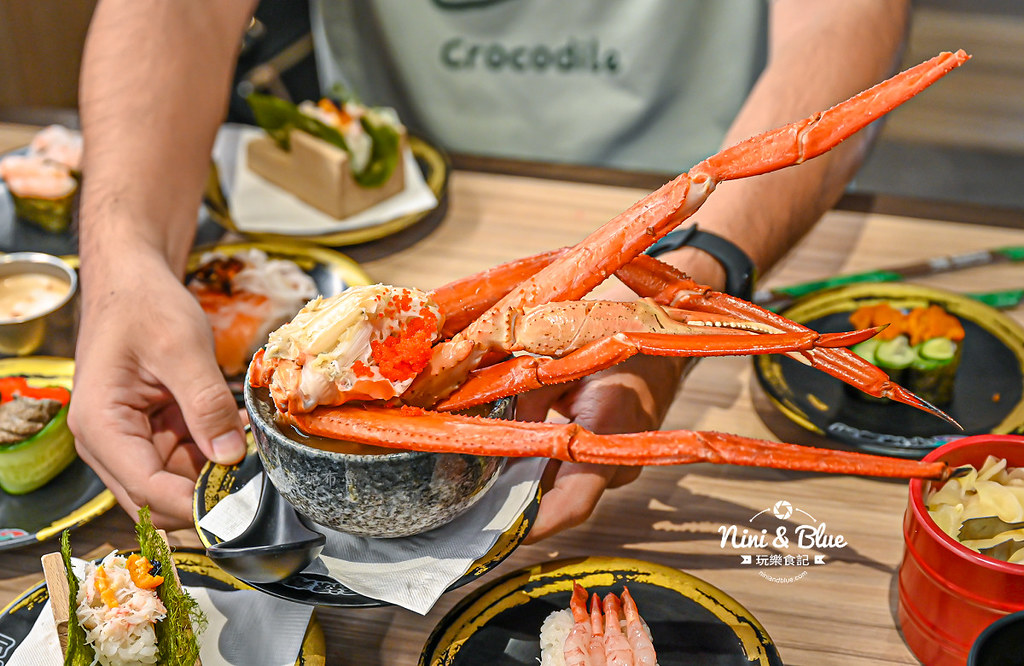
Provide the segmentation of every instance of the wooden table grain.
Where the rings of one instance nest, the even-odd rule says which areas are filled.
[[[480,585],[523,566],[559,558],[598,555],[638,558],[682,569],[723,589],[757,617],[777,644],[784,662],[793,666],[917,664],[900,636],[895,616],[895,576],[902,552],[901,521],[908,495],[905,482],[702,465],[647,469],[636,483],[607,493],[587,523],[539,544],[520,548],[483,581],[444,596],[427,616],[393,608],[317,610],[328,641],[328,664],[414,665],[430,631],[452,605]],[[447,215],[433,226],[346,250],[378,281],[427,288],[516,257],[574,242],[646,193],[641,189],[457,170],[452,173]],[[762,286],[781,285],[843,273],[922,260],[939,255],[1024,243],[1024,229],[834,210],[761,282]],[[718,430],[771,439],[808,437],[775,413],[754,381],[752,365],[747,357],[702,360],[678,393],[664,427]],[[739,556],[723,546],[719,527],[742,523],[783,499],[827,524],[828,533],[844,535],[849,547],[821,551],[828,559],[791,583],[768,581],[764,568],[741,565]],[[54,548],[53,541],[0,553],[0,607],[41,578],[39,557]],[[960,292],[1024,287],[1024,268],[1006,264],[933,277],[919,282]],[[77,552],[132,544],[131,520],[118,507],[74,532]],[[16,128],[0,128],[0,151],[18,145],[23,136]],[[176,545],[198,545],[194,532],[185,530],[170,535]],[[1024,324],[1024,310],[1017,308],[1008,314]]]

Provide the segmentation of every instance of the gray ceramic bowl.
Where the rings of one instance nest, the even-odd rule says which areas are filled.
[[[272,483],[297,510],[315,522],[339,531],[359,536],[381,538],[410,536],[445,525],[469,508],[485,494],[505,465],[506,459],[472,455],[404,452],[358,455],[315,448],[283,434],[290,426],[277,424],[275,408],[266,389],[255,389],[246,382],[244,400],[259,455]],[[504,399],[496,403],[488,415],[493,418],[511,419],[514,412],[514,399]]]
[[[24,316],[0,316],[0,353],[12,355],[28,355],[36,351],[44,341],[48,327],[60,318],[76,294],[77,288],[77,272],[59,257],[39,252],[17,252],[0,256],[0,280],[22,275],[37,275],[54,277],[68,285],[66,293],[47,307]]]

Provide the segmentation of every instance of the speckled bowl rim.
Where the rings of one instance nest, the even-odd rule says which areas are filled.
[[[252,428],[257,428],[273,440],[275,444],[293,451],[303,451],[312,448],[288,437],[280,431],[278,425],[263,418],[257,409],[258,398],[249,380],[250,367],[246,374],[244,390],[244,404]],[[412,451],[397,451],[393,453],[377,453],[370,455],[343,453],[316,448],[317,453],[333,461],[349,463],[365,463],[371,460],[392,463],[398,463],[441,454],[434,452]],[[509,410],[514,411],[515,396],[497,399],[494,407],[486,417],[490,418],[499,418]]]

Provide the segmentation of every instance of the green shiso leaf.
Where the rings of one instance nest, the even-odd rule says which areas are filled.
[[[65,666],[89,666],[95,661],[95,653],[93,649],[86,641],[86,633],[79,623],[77,617],[77,600],[79,589],[79,581],[73,572],[71,560],[71,551],[69,531],[64,529],[60,537],[60,549],[69,587],[68,602],[69,606],[68,643],[64,662]]]
[[[166,666],[194,666],[199,654],[199,646],[196,636],[206,625],[207,621],[198,604],[180,585],[173,574],[174,566],[169,548],[152,523],[148,506],[139,510],[139,519],[136,528],[141,553],[152,563],[159,562],[164,581],[158,588],[158,594],[167,609],[167,617],[155,625],[159,653],[159,663]]]

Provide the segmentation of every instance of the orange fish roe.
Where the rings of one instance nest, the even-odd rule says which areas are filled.
[[[399,332],[379,341],[371,341],[371,355],[382,376],[393,382],[397,382],[409,379],[418,374],[429,362],[433,340],[437,330],[437,317],[429,313],[429,315],[409,320]]]
[[[964,338],[964,330],[959,320],[937,305],[914,308],[907,315],[884,302],[874,305],[863,306],[850,315],[850,323],[857,328],[868,328],[874,326],[889,325],[878,335],[879,339],[888,340],[907,333],[912,345],[938,337],[946,337],[957,342]]]
[[[369,378],[373,376],[373,372],[370,366],[360,360],[356,360],[352,365],[351,368],[356,377]]]

